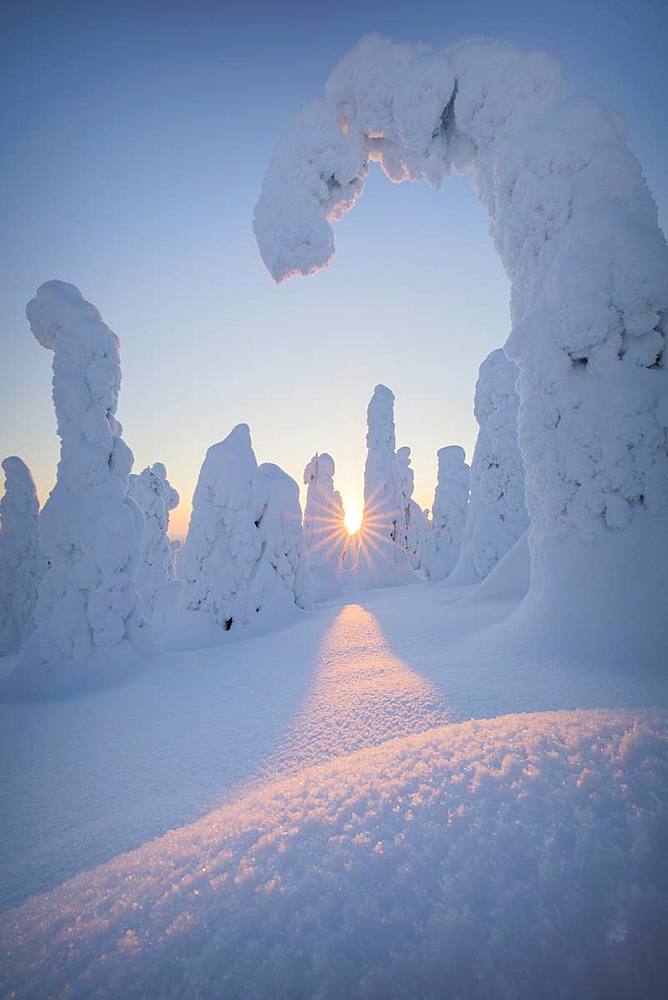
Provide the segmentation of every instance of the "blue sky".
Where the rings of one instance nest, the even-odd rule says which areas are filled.
[[[258,460],[277,462],[300,481],[304,464],[315,450],[330,451],[337,462],[337,485],[350,504],[361,498],[366,404],[377,381],[395,391],[398,444],[412,446],[417,500],[429,506],[434,488],[436,448],[460,442],[470,455],[476,437],[472,405],[477,366],[490,350],[502,344],[508,332],[508,284],[487,233],[487,221],[465,178],[450,178],[439,192],[417,184],[392,185],[375,169],[362,202],[336,227],[337,253],[330,268],[316,277],[274,286],[262,266],[251,231],[252,211],[270,154],[288,118],[299,106],[319,95],[332,65],[365,33],[376,30],[393,38],[444,46],[471,35],[498,37],[557,55],[573,84],[626,114],[631,146],[640,159],[666,225],[668,214],[665,41],[668,36],[668,4],[638,1],[525,2],[297,3],[6,3],[0,45],[0,128],[6,153],[0,168],[0,333],[3,362],[0,372],[0,455],[20,454],[32,468],[43,500],[54,480],[58,449],[50,392],[50,355],[31,337],[22,310],[40,283],[54,276],[77,284],[121,338],[123,377],[119,414],[138,469],[162,460],[184,501],[174,520],[177,532],[185,529],[190,498],[205,450],[241,420],[250,424]]]

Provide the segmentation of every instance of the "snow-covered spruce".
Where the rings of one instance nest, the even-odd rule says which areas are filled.
[[[395,452],[394,395],[387,387],[377,384],[367,410],[367,456],[364,475],[364,507],[357,567],[357,582],[362,588],[396,584],[410,579],[410,568],[405,543],[405,519],[400,470]]]
[[[304,538],[310,569],[314,600],[326,600],[340,593],[344,553],[346,549],[347,539],[344,523],[344,510],[340,494],[334,488],[335,463],[330,454],[316,453],[306,465],[303,480],[308,489],[303,522]]]
[[[179,504],[179,495],[167,480],[166,467],[161,463],[156,463],[136,475],[130,475],[129,494],[139,507],[144,517],[144,527],[141,540],[141,558],[137,573],[137,584],[139,593],[143,601],[144,616],[155,625],[154,616],[159,595],[172,577],[171,553],[168,536],[169,512]]]
[[[170,569],[169,571],[171,580],[179,581],[182,577],[181,566],[183,551],[183,547],[182,542],[178,539],[174,539],[169,542],[170,558]]]
[[[438,464],[437,483],[432,510],[432,523],[426,536],[422,564],[429,579],[437,581],[445,578],[452,570],[457,562],[463,538],[469,502],[469,480],[470,468],[466,462],[464,449],[456,445],[442,448],[437,452]]]
[[[0,656],[16,652],[34,630],[34,616],[39,583],[46,569],[46,562],[39,549],[39,504],[33,479],[28,467],[20,458],[13,456],[3,460],[2,465],[5,475],[5,493],[0,503]]]
[[[470,169],[479,198],[488,211],[493,239],[511,281],[512,331],[506,349],[519,366],[519,441],[526,467],[527,505],[531,522],[531,585],[522,613],[543,623],[556,615],[582,634],[608,629],[622,641],[631,638],[628,622],[652,621],[668,642],[668,625],[660,595],[668,590],[668,564],[656,539],[668,536],[668,377],[665,360],[668,302],[668,247],[658,224],[656,207],[638,163],[627,147],[623,120],[592,99],[570,95],[555,60],[543,54],[522,52],[502,42],[470,41],[441,52],[369,36],[352,49],[330,75],[324,99],[296,117],[279,143],[256,207],[255,230],[263,260],[276,280],[324,267],[334,251],[330,220],[338,218],[360,197],[370,160],[378,160],[391,180],[424,179],[437,186],[451,170]],[[641,552],[647,566],[630,593],[625,583],[627,559]],[[645,635],[643,655],[633,644],[634,655],[656,656],[662,645]],[[594,619],[589,605],[593,588],[607,591]]]
[[[403,501],[404,523],[403,540],[412,569],[419,569],[421,565],[424,534],[424,518],[423,511],[413,499],[414,485],[414,472],[410,466],[410,460],[411,448],[404,446],[397,450],[396,455],[399,471],[400,485]]]
[[[137,664],[139,652],[146,654],[147,634],[135,583],[143,518],[135,503],[128,496],[128,479],[134,456],[121,438],[122,428],[115,416],[121,377],[118,338],[101,320],[99,313],[72,284],[51,280],[41,286],[25,310],[33,333],[40,345],[53,352],[53,397],[61,446],[56,482],[40,517],[40,547],[50,565],[40,584],[35,617],[37,630],[23,648],[8,686],[14,693],[52,693],[109,682]]]
[[[517,420],[518,398],[516,390],[517,368],[501,348],[492,352],[482,363],[476,385],[474,410],[479,429],[470,472],[470,502],[458,561],[452,572],[452,583],[472,583],[484,579],[527,529],[528,522],[524,494],[524,468],[517,440]]]
[[[187,645],[213,641],[221,632],[237,631],[256,624],[260,615],[268,627],[285,618],[296,609],[310,605],[310,596],[297,484],[277,467],[269,465],[258,468],[247,424],[240,424],[221,442],[211,446],[207,451],[193,499],[193,508],[182,561],[185,609],[199,617],[180,636],[178,627],[168,635],[167,644]]]

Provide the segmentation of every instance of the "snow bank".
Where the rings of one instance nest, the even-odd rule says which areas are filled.
[[[342,582],[343,559],[348,540],[344,524],[344,508],[339,492],[334,489],[335,462],[330,455],[316,453],[306,465],[303,477],[307,492],[303,526],[305,543],[311,575],[314,599],[320,601],[330,599],[341,592]]]
[[[121,377],[118,339],[75,286],[56,280],[43,284],[25,310],[33,333],[42,346],[53,352],[53,396],[61,445],[57,480],[40,517],[40,546],[50,565],[40,584],[35,616],[36,632],[24,646],[8,687],[18,695],[57,693],[109,682],[137,666],[139,654],[146,654],[147,633],[135,584],[142,527],[142,515],[128,495],[128,479],[134,456],[121,437],[122,428],[115,416]]]
[[[2,465],[5,475],[5,493],[0,503],[0,656],[16,652],[35,629],[34,616],[38,587],[46,569],[46,562],[39,549],[39,504],[32,476],[27,466],[20,458],[13,456],[3,460]]]
[[[141,510],[144,517],[144,526],[141,542],[141,558],[137,573],[137,587],[143,602],[143,609],[146,619],[152,623],[155,635],[163,630],[166,624],[156,612],[159,595],[173,577],[172,558],[168,536],[169,514],[179,503],[179,494],[168,482],[165,466],[161,463],[156,463],[136,475],[130,475],[129,494]]]
[[[451,575],[450,581],[457,584],[477,582],[485,577],[525,531],[528,523],[524,494],[524,468],[517,441],[517,419],[518,399],[516,388],[517,368],[499,348],[482,361],[476,386],[474,412],[480,428],[470,471],[470,499],[459,559]]]
[[[656,207],[638,163],[628,148],[622,118],[591,99],[569,95],[556,62],[545,54],[521,52],[505,43],[473,40],[440,53],[423,46],[394,45],[376,37],[364,39],[338,64],[325,88],[325,99],[292,123],[270,165],[256,214],[256,234],[262,255],[275,279],[324,267],[334,250],[329,218],[339,217],[360,195],[368,160],[379,158],[392,180],[422,177],[435,184],[452,169],[469,168],[481,201],[488,212],[492,237],[511,281],[512,332],[505,349],[519,368],[519,442],[525,465],[532,565],[530,589],[536,602],[549,591],[554,597],[553,555],[563,556],[572,576],[558,582],[585,607],[591,594],[581,584],[598,548],[596,538],[607,539],[610,553],[624,550],[612,541],[619,532],[643,533],[644,513],[653,517],[657,539],[668,536],[668,379],[665,350],[668,308],[668,246],[658,225]],[[658,544],[641,579],[636,581],[666,643],[668,627],[661,596],[668,586],[668,567]],[[337,124],[337,164],[347,164],[339,173],[311,139]],[[615,591],[598,626],[604,632],[628,614]],[[311,197],[315,181],[342,193],[334,212],[326,199]],[[298,240],[289,225],[283,219],[299,218]],[[601,570],[595,589],[605,589],[609,578]],[[545,622],[555,611],[554,603],[542,609]],[[625,574],[622,562],[613,569],[614,578]]]
[[[367,409],[367,454],[364,477],[364,509],[360,537],[356,577],[357,583],[361,588],[384,586],[405,582],[412,578],[405,542],[405,524],[404,501],[401,486],[401,473],[395,452],[394,395],[386,386],[377,385]]]
[[[310,606],[310,588],[304,548],[297,484],[276,466],[266,465],[258,468],[247,424],[239,424],[224,440],[208,448],[193,498],[193,508],[182,560],[184,614],[168,629],[163,640],[167,648],[194,648],[222,641],[226,632],[250,634],[262,626],[273,627],[293,617],[296,609]]]
[[[446,446],[437,452],[438,464],[437,484],[433,501],[431,527],[426,539],[423,563],[428,579],[438,581],[446,577],[452,570],[458,559],[467,516],[469,501],[469,481],[470,469],[466,462],[464,449],[458,446]]]
[[[0,936],[6,944],[0,974],[3,994],[129,997],[195,995],[364,997],[453,995],[474,998],[594,997],[663,996],[668,985],[664,944],[668,926],[668,868],[664,862],[668,825],[668,729],[665,720],[630,713],[568,712],[513,716],[434,729],[346,757],[275,784],[32,900],[0,917]]]

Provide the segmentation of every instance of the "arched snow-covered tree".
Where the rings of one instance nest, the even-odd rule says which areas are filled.
[[[147,634],[135,583],[142,526],[141,514],[127,494],[133,455],[121,437],[122,429],[115,416],[121,377],[118,338],[102,321],[96,308],[71,284],[51,280],[40,287],[25,311],[33,334],[41,345],[53,352],[53,396],[61,445],[57,480],[40,516],[40,546],[50,565],[40,583],[36,612],[36,632],[23,648],[11,682],[21,687],[52,691],[106,681],[136,663],[139,650],[146,651]]]
[[[130,475],[129,494],[139,507],[144,517],[144,526],[141,541],[141,557],[137,573],[137,584],[139,593],[143,601],[144,614],[155,626],[154,615],[159,594],[171,578],[171,554],[168,536],[169,514],[179,503],[179,495],[168,481],[165,466],[161,463],[156,463],[136,475]]]
[[[34,617],[39,583],[46,569],[46,562],[39,549],[39,504],[33,479],[28,467],[20,458],[13,456],[3,460],[2,465],[5,475],[5,493],[0,503],[0,656],[16,652],[35,629]]]
[[[339,492],[334,489],[335,464],[331,456],[325,453],[316,453],[305,467],[303,480],[307,488],[307,494],[303,526],[305,543],[311,575],[314,599],[326,600],[340,593],[343,556],[348,542],[344,522],[344,508]]]
[[[364,507],[357,566],[358,584],[363,587],[390,585],[410,580],[410,568],[404,539],[405,529],[404,500],[401,488],[400,472],[395,451],[396,444],[394,421],[394,395],[387,387],[377,384],[367,410],[367,455],[364,477]]]
[[[335,249],[330,221],[341,217],[361,196],[370,160],[377,160],[391,180],[424,179],[436,187],[448,173],[469,168],[480,199],[489,214],[492,237],[510,279],[512,330],[505,349],[519,367],[519,442],[525,464],[527,504],[530,519],[531,583],[521,611],[525,623],[569,622],[559,634],[576,642],[598,642],[605,633],[614,647],[653,662],[661,659],[668,633],[661,595],[668,591],[668,564],[656,539],[668,536],[668,381],[666,343],[668,324],[668,248],[657,221],[657,210],[638,163],[628,148],[621,116],[587,97],[574,96],[562,79],[558,62],[541,53],[525,53],[498,41],[468,41],[444,51],[366,37],[345,56],[328,79],[324,97],[296,115],[278,144],[257,205],[254,226],[263,260],[276,280],[325,267]]]
[[[485,578],[528,527],[524,495],[524,468],[517,441],[517,423],[518,397],[516,389],[517,368],[501,348],[492,352],[481,364],[476,388],[474,410],[479,429],[470,472],[470,502],[459,559],[450,580],[457,583],[473,583]]]
[[[400,485],[403,501],[403,514],[404,518],[403,537],[410,564],[413,569],[418,569],[421,565],[424,534],[424,518],[422,508],[413,500],[414,484],[414,472],[410,466],[410,460],[411,448],[404,446],[397,450],[396,455],[399,472]]]
[[[438,450],[438,475],[432,510],[432,523],[426,539],[423,560],[423,567],[429,579],[435,581],[443,580],[454,568],[460,552],[469,503],[469,480],[470,468],[466,462],[464,449],[458,446],[448,446]]]
[[[221,442],[208,448],[193,499],[193,508],[183,556],[184,602],[187,611],[200,613],[219,630],[226,632],[256,624],[259,617],[267,623],[276,623],[290,612],[311,605],[297,484],[277,467],[269,465],[258,468],[247,424],[240,424]],[[168,642],[179,639],[172,630]]]

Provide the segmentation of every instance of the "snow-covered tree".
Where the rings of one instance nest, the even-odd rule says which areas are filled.
[[[50,281],[41,286],[26,311],[32,332],[42,346],[53,352],[53,397],[61,446],[56,482],[40,516],[40,546],[50,565],[39,586],[35,634],[23,648],[15,673],[17,685],[56,688],[80,683],[91,684],[135,663],[139,646],[144,647],[147,635],[135,582],[143,518],[128,494],[128,479],[134,457],[122,438],[122,428],[115,416],[121,377],[118,339],[74,285],[59,281]]]
[[[181,566],[181,562],[183,554],[183,547],[182,542],[178,539],[174,539],[169,542],[170,556],[170,571],[169,569],[170,580],[180,581],[182,577]]]
[[[5,475],[5,493],[0,503],[0,656],[16,652],[35,629],[34,617],[39,583],[46,569],[46,562],[39,549],[39,504],[33,479],[28,467],[20,458],[13,456],[3,460],[2,465]]]
[[[425,541],[422,564],[429,579],[437,581],[445,578],[453,569],[458,559],[466,522],[469,499],[469,467],[465,460],[465,452],[460,446],[448,446],[440,449],[437,454],[438,462],[437,484],[432,509],[432,522]]]
[[[519,367],[519,442],[525,464],[532,567],[525,613],[552,622],[556,612],[583,635],[607,628],[624,640],[646,643],[649,658],[657,658],[659,647],[627,624],[647,619],[658,623],[667,642],[668,624],[659,595],[668,589],[668,563],[655,539],[668,535],[668,380],[666,346],[668,327],[668,246],[658,225],[657,210],[638,163],[628,148],[623,119],[591,98],[572,95],[554,59],[494,41],[469,41],[440,51],[370,36],[353,48],[332,72],[323,99],[298,114],[280,140],[256,207],[254,227],[261,253],[275,280],[325,267],[335,249],[330,221],[341,217],[361,196],[370,160],[377,160],[392,180],[423,179],[437,186],[449,172],[468,168],[490,219],[491,234],[511,282],[511,334],[505,349]],[[627,584],[630,560],[640,569],[631,595]],[[606,591],[593,613],[592,594]]]
[[[330,455],[316,453],[306,465],[303,478],[307,491],[303,529],[310,570],[314,596],[315,600],[326,600],[340,592],[343,557],[348,541],[344,523],[344,508],[339,492],[334,489],[335,462]]]
[[[479,429],[470,472],[470,501],[459,560],[452,574],[452,581],[459,583],[476,582],[485,577],[525,531],[528,525],[524,496],[524,468],[517,441],[517,421],[518,399],[516,388],[517,368],[501,348],[494,351],[482,362],[476,387],[474,410]]]
[[[402,535],[410,563],[413,569],[420,569],[422,557],[422,548],[424,537],[424,518],[423,511],[413,499],[414,485],[414,472],[410,466],[410,460],[411,448],[404,446],[397,450],[396,455],[399,471],[400,485],[403,501],[403,509],[404,523]]]
[[[170,544],[168,538],[169,512],[179,504],[179,495],[168,481],[165,466],[161,463],[156,463],[136,475],[130,475],[129,494],[139,507],[144,517],[144,527],[141,540],[141,558],[137,573],[137,586],[143,602],[144,614],[149,621],[153,621],[156,601],[160,592],[172,577]]]
[[[297,484],[277,467],[269,465],[258,468],[247,424],[240,424],[221,442],[208,448],[193,499],[193,508],[183,556],[184,600],[189,611],[206,613],[224,631],[251,623],[260,613],[265,617],[283,614],[288,607],[308,607],[310,600]]]
[[[404,538],[405,528],[404,500],[401,488],[401,478],[395,450],[394,395],[387,387],[377,384],[367,410],[367,456],[364,475],[364,507],[357,567],[360,586],[382,586],[404,581],[410,578],[410,568]]]

